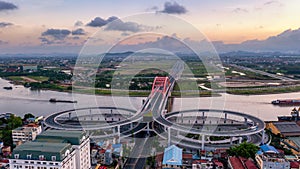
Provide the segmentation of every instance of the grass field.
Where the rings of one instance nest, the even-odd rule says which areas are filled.
[[[27,76],[27,77],[35,80],[38,81],[43,82],[41,81],[46,81],[50,78],[43,76]]]
[[[23,81],[23,78],[20,76],[8,76],[7,79],[14,81]]]
[[[26,78],[32,79],[36,81],[43,82],[41,81],[46,81],[50,78],[43,76],[10,76],[6,77],[10,80],[15,81],[26,81]]]
[[[299,92],[300,90],[300,86],[285,86],[287,87],[270,88],[259,88],[255,89],[255,88],[250,89],[246,90],[248,89],[238,90],[240,89],[227,90],[227,93],[231,94],[242,95],[252,95],[269,94],[287,93],[294,92]]]

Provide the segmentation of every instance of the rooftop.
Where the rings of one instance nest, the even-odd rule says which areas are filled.
[[[237,157],[229,157],[229,161],[233,169],[244,169],[245,168],[242,163],[240,159]]]
[[[263,153],[279,153],[275,147],[265,144],[263,145],[261,145],[260,148]]]
[[[300,137],[288,137],[288,139],[294,142],[295,145],[296,143],[297,147],[299,147],[300,149]]]
[[[34,160],[41,158],[38,156],[43,155],[44,155],[44,160],[46,160],[51,161],[51,157],[54,156],[56,156],[56,160],[59,161],[63,160],[65,156],[65,152],[68,150],[71,150],[71,145],[67,143],[63,143],[35,142],[25,142],[25,143],[21,145],[16,147],[13,152],[13,158],[15,154],[19,154],[19,158],[22,159],[27,159],[27,155],[31,155],[31,159],[36,159]]]
[[[25,143],[18,146],[14,149],[14,153],[16,151],[31,151],[48,152],[58,152],[62,151],[65,147],[67,147],[71,145],[67,143],[54,143],[36,142],[32,142],[28,141],[30,142],[25,142]]]
[[[169,147],[165,149],[164,154],[163,160],[163,164],[168,165],[176,165],[181,166],[182,164],[182,149],[181,149],[174,145],[173,145],[169,146]]]
[[[297,125],[296,122],[275,122],[273,123],[280,132],[284,134],[285,133],[289,133],[300,132],[300,126]]]
[[[85,133],[81,131],[73,131],[55,130],[49,130],[45,131],[37,136],[36,140],[42,142],[57,142],[66,143],[70,143],[73,145],[77,145],[81,144],[82,141],[85,136]]]

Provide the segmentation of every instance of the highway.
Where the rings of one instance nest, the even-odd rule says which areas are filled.
[[[282,80],[283,81],[295,81],[297,80],[293,79],[283,76],[281,76],[274,74],[273,74],[259,70],[254,69],[238,65],[234,64],[230,64],[230,66],[235,67],[239,69],[248,71],[263,75],[268,76],[273,78]]]
[[[45,125],[51,128],[63,130],[82,130],[83,128],[87,130],[108,129],[128,124],[135,122],[139,122],[143,120],[143,115],[149,112],[149,108],[157,101],[156,94],[161,93],[158,88],[156,90],[151,93],[147,98],[145,102],[140,109],[136,111],[136,113],[132,116],[124,120],[111,123],[103,123],[95,125],[74,125],[62,124],[57,121],[57,117],[62,116],[60,115],[66,114],[72,111],[81,110],[96,109],[94,108],[103,109],[114,109],[112,110],[118,109],[127,111],[131,112],[134,110],[124,109],[126,108],[106,107],[92,107],[76,109],[69,110],[60,112],[54,113],[45,118]],[[182,72],[184,67],[182,62],[176,62],[172,68],[170,74],[170,81],[172,81],[172,85],[171,87],[173,87],[175,80],[179,78]],[[168,95],[171,88],[169,87],[168,90]]]
[[[57,129],[70,130],[81,130],[83,129],[88,130],[113,129],[117,127],[121,128],[123,126],[134,123],[138,123],[138,125],[133,126],[130,130],[124,131],[119,131],[117,133],[120,137],[124,137],[132,135],[132,133],[138,133],[134,136],[139,136],[143,138],[142,141],[137,141],[132,152],[130,157],[126,162],[124,168],[144,168],[146,157],[142,155],[148,154],[149,148],[147,145],[151,143],[151,140],[147,134],[143,131],[146,127],[146,122],[142,123],[145,115],[150,112],[152,113],[152,121],[153,126],[151,126],[157,135],[165,139],[170,139],[170,142],[174,144],[178,144],[186,147],[200,149],[203,140],[194,140],[177,137],[175,133],[180,132],[208,136],[219,136],[242,137],[248,136],[250,141],[256,143],[260,142],[261,138],[258,133],[264,130],[265,124],[263,121],[253,116],[243,113],[225,110],[201,109],[196,109],[173,112],[166,114],[164,114],[168,98],[171,94],[176,80],[180,78],[184,68],[183,62],[177,62],[171,70],[168,77],[159,77],[161,81],[155,85],[155,80],[153,84],[154,88],[140,109],[136,111],[122,108],[110,107],[94,107],[100,109],[118,109],[135,113],[131,116],[122,120],[109,123],[83,125],[72,125],[59,123],[57,120],[58,117],[70,112],[71,111],[90,109],[92,108],[75,109],[52,114],[45,119],[45,124],[49,127]],[[225,114],[237,116],[247,119],[248,122],[252,122],[252,125],[248,124],[246,129],[238,130],[240,129],[232,130],[210,130],[206,128],[209,124],[198,125],[197,127],[183,125],[169,120],[168,117],[176,116],[180,114],[190,113],[193,112],[204,112],[208,114],[211,112],[220,113],[220,116],[225,116]],[[215,147],[227,147],[231,144],[220,144],[218,145],[212,145]],[[168,138],[167,130],[172,131],[172,135]],[[212,146],[211,144],[205,142],[205,146]],[[108,135],[113,137],[117,134],[115,133]],[[289,78],[284,80],[290,80]],[[158,125],[154,125],[155,122]],[[100,135],[99,138],[103,138]]]

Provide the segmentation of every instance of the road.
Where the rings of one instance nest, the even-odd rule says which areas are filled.
[[[126,161],[123,168],[126,169],[143,169],[146,161],[146,157],[142,155],[144,154],[146,150],[144,149],[148,149],[150,148],[146,146],[146,144],[148,145],[149,143],[148,138],[149,140],[149,136],[146,134],[148,133],[144,131],[139,133],[136,136],[139,140],[135,142],[135,146],[134,146],[132,151],[129,157]]]
[[[274,74],[273,74],[259,70],[254,69],[238,65],[234,64],[230,64],[230,66],[243,70],[252,72],[263,75],[268,76],[273,78],[282,80],[283,81],[295,81],[297,80],[293,79],[283,76],[281,76]]]

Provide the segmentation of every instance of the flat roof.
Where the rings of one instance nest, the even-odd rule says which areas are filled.
[[[14,152],[20,151],[24,151],[28,152],[31,151],[48,152],[60,152],[64,150],[66,148],[70,147],[71,145],[67,143],[59,143],[41,142],[34,142],[28,141],[30,142],[25,142],[25,143],[18,146],[14,149]]]
[[[300,137],[288,137],[288,139],[292,141],[296,144],[299,149],[300,147]]]
[[[280,132],[284,134],[285,133],[294,133],[299,132],[300,135],[300,126],[297,125],[296,122],[275,122],[273,123]]]
[[[53,136],[68,137],[83,137],[81,136],[85,133],[82,131],[74,131],[58,130],[47,130],[43,132],[39,135]]]
[[[55,161],[62,161],[66,156],[66,152],[69,151],[69,152],[73,151],[71,144],[67,143],[58,143],[40,142],[25,142],[25,143],[19,146],[18,146],[14,149],[12,158],[15,158],[16,153],[17,154],[19,155],[18,159],[28,159],[28,155],[29,155],[31,160],[40,160],[42,159],[39,158],[43,158],[42,160],[49,161],[52,161],[52,158],[55,157]],[[43,157],[39,156],[43,155]]]
[[[85,132],[81,131],[75,131],[57,130],[47,130],[38,135],[36,139],[37,141],[46,142],[60,142],[65,143],[67,142],[72,144],[73,145],[80,145],[83,140],[84,135],[85,137]]]
[[[19,127],[12,130],[13,131],[31,131],[34,129],[30,127]]]

